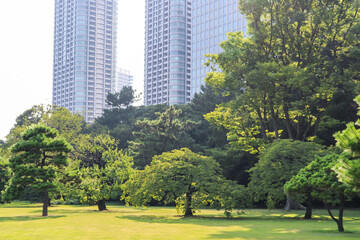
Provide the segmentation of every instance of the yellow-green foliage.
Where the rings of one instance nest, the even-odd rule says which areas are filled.
[[[299,170],[308,165],[311,161],[315,159],[315,155],[322,155],[326,154],[322,146],[318,144],[310,142],[295,141],[289,140],[278,140],[270,145],[260,154],[258,163],[249,171],[251,176],[249,186],[250,190],[252,193],[254,201],[265,201],[269,200],[277,206],[284,201],[286,197],[283,188],[284,184],[297,174]]]
[[[136,171],[124,185],[124,197],[127,203],[137,206],[146,205],[152,200],[160,201],[166,204],[176,203],[178,208],[184,210],[185,214],[201,206],[206,206],[212,204],[217,204],[217,206],[230,210],[228,206],[237,207],[246,201],[241,197],[245,195],[243,189],[230,182],[225,180],[221,174],[221,170],[219,165],[214,159],[191,152],[189,149],[184,148],[182,149],[164,153],[154,157],[150,165],[145,168],[145,170]],[[237,198],[231,194],[237,192]],[[235,201],[240,202],[240,204],[233,203]]]
[[[335,134],[334,137],[336,138],[337,144],[348,156],[348,158],[344,157],[340,160],[338,164],[333,168],[338,174],[339,179],[346,184],[352,186],[356,191],[360,191],[360,129],[355,127],[355,123],[352,122],[347,124],[347,128],[344,130]],[[360,96],[359,96],[354,99],[360,106]],[[356,125],[360,125],[360,120],[356,121]],[[360,117],[360,110],[358,114]]]

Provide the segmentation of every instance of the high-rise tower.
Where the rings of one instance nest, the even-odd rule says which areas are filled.
[[[190,102],[191,88],[191,28],[192,0],[146,0],[146,22],[145,45],[145,61],[144,96],[145,105],[158,104],[182,104]]]
[[[53,77],[53,104],[59,106],[65,107],[72,112],[79,112],[83,114],[86,121],[91,123],[97,117],[101,115],[104,108],[108,107],[105,102],[106,96],[109,92],[115,90],[116,64],[117,11],[117,0],[55,0],[55,19],[54,42]]]
[[[225,33],[241,31],[246,35],[247,24],[245,16],[242,16],[238,8],[239,0],[193,0],[192,21],[192,97],[195,93],[199,93],[201,85],[203,85],[206,74],[210,69],[204,66],[206,59],[205,54],[215,54],[221,51],[219,44],[227,38]]]
[[[117,70],[116,83],[116,87],[115,91],[118,92],[120,92],[121,91],[123,87],[128,87],[133,86],[133,75],[130,74],[130,71],[124,69],[118,68]]]

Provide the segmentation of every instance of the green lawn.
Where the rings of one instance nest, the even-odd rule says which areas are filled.
[[[324,210],[315,210],[315,220],[302,220],[303,211],[296,211],[285,213],[279,210],[247,210],[245,214],[232,219],[225,219],[221,211],[211,210],[203,210],[192,218],[182,218],[174,208],[155,207],[149,208],[136,208],[113,205],[109,206],[110,211],[104,212],[96,212],[96,207],[72,206],[54,206],[49,209],[49,217],[41,218],[41,204],[11,204],[9,205],[0,205],[0,240],[23,239],[49,240],[66,239],[71,240],[82,239],[86,240],[91,239],[164,239],[168,240],[179,239],[183,240],[194,239],[230,239],[234,240],[245,239],[308,239],[312,240],[319,239],[360,239],[360,210],[346,210],[345,233],[338,233],[335,222],[329,219]]]

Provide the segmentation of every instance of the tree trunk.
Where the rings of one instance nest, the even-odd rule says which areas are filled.
[[[191,205],[191,197],[192,199],[191,193],[186,193],[186,198],[185,211],[185,215],[183,216],[188,217],[194,216],[193,215]]]
[[[340,195],[340,200],[339,215],[337,225],[338,223],[338,228],[339,232],[344,232],[343,219],[344,206],[345,202],[344,192],[343,191]]]
[[[274,108],[272,101],[270,104],[271,110],[271,114],[274,128],[275,134],[275,138],[278,139],[279,137],[279,131],[277,119]]]
[[[48,210],[49,200],[49,196],[48,191],[46,191],[44,192],[43,201],[43,207],[42,216],[48,216]]]
[[[262,117],[260,109],[256,109],[260,123],[260,128],[262,129],[260,129],[263,139],[267,140],[266,129],[264,121]]]
[[[335,217],[332,213],[330,208],[326,201],[324,201],[324,204],[327,209],[330,216],[337,224],[338,226],[338,231],[340,232],[344,232],[343,221],[344,202],[344,196],[343,192],[340,196],[340,204],[339,213],[339,217],[337,220]]]
[[[285,116],[285,123],[288,133],[289,138],[293,140],[294,140],[294,138],[291,127],[291,122],[288,110],[288,106],[285,104],[284,103],[283,108]]]
[[[106,200],[104,199],[100,199],[102,200],[97,201],[97,203],[99,211],[103,211],[107,210],[106,205]]]
[[[340,222],[340,217],[338,223],[337,221],[338,227],[338,231],[340,232],[344,232],[343,221],[343,220],[342,218]]]
[[[286,204],[284,208],[285,211],[296,210],[305,210],[306,208],[300,204],[295,200],[291,198],[291,197],[287,195]]]
[[[308,193],[307,203],[306,212],[304,218],[305,219],[311,219],[312,217],[312,201],[311,192]]]

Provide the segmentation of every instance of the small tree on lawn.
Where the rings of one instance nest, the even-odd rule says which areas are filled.
[[[121,196],[121,185],[129,178],[129,174],[132,169],[133,161],[132,157],[126,155],[116,147],[117,141],[108,135],[100,135],[93,137],[89,135],[82,135],[77,145],[74,155],[75,160],[71,162],[64,174],[58,177],[59,187],[63,197],[68,201],[74,199],[79,199],[81,203],[86,203],[92,205],[97,204],[99,211],[107,210],[106,203],[107,199],[115,198]]]
[[[286,205],[284,209],[288,211],[288,210],[301,207],[300,204],[289,196],[286,196],[283,189],[285,183],[298,173],[300,169],[308,165],[313,160],[315,155],[325,155],[326,153],[321,145],[311,142],[294,141],[287,139],[282,139],[274,142],[266,147],[259,156],[259,160],[254,167],[249,170],[250,178],[249,188],[255,202],[266,201],[268,208],[273,208],[279,205],[286,200]]]
[[[284,188],[287,193],[306,194],[309,202],[313,198],[323,201],[326,208],[330,216],[337,223],[339,232],[344,232],[343,221],[343,216],[345,200],[346,196],[351,193],[351,189],[344,184],[338,181],[337,174],[332,170],[342,156],[335,154],[322,157],[316,157],[314,161],[304,168],[288,182],[286,183]],[[330,205],[339,205],[339,210],[338,219],[334,216],[330,208]]]
[[[97,203],[99,211],[107,210],[106,203],[106,199],[114,198],[120,196],[122,191],[121,186],[128,178],[133,165],[132,158],[115,149],[116,150],[108,150],[103,153],[103,159],[104,163],[103,166],[95,165],[91,167],[84,167],[79,169],[79,175],[80,179],[79,192],[81,202],[86,203],[93,204]]]
[[[42,216],[48,216],[49,192],[56,189],[54,182],[56,172],[61,168],[67,165],[67,155],[73,148],[63,139],[59,138],[57,130],[51,128],[44,125],[39,124],[29,127],[22,135],[22,140],[12,146],[11,151],[14,155],[9,160],[9,165],[13,173],[8,186],[5,191],[3,198],[7,201],[18,199],[26,187],[31,187],[38,190],[43,193],[43,207]]]
[[[218,163],[210,157],[206,157],[192,152],[188,149],[184,148],[182,149],[164,153],[154,157],[150,165],[143,170],[136,171],[124,185],[124,197],[127,203],[137,206],[145,205],[153,200],[166,203],[164,204],[176,203],[178,209],[182,210],[185,216],[192,216],[195,209],[201,206],[214,204],[224,206],[225,203],[238,206],[223,195],[226,193],[237,194],[242,196],[238,189],[228,188],[232,186],[221,174],[221,169]],[[238,199],[238,202],[242,201]]]
[[[312,207],[313,197],[313,192],[315,191],[314,187],[311,183],[311,179],[310,179],[313,173],[312,169],[308,167],[304,167],[306,168],[301,169],[298,174],[292,177],[291,180],[286,183],[284,187],[285,193],[290,196],[300,201],[305,200],[307,204],[306,207],[306,212],[304,218],[307,219],[311,219],[312,217],[312,213],[313,205]]]

